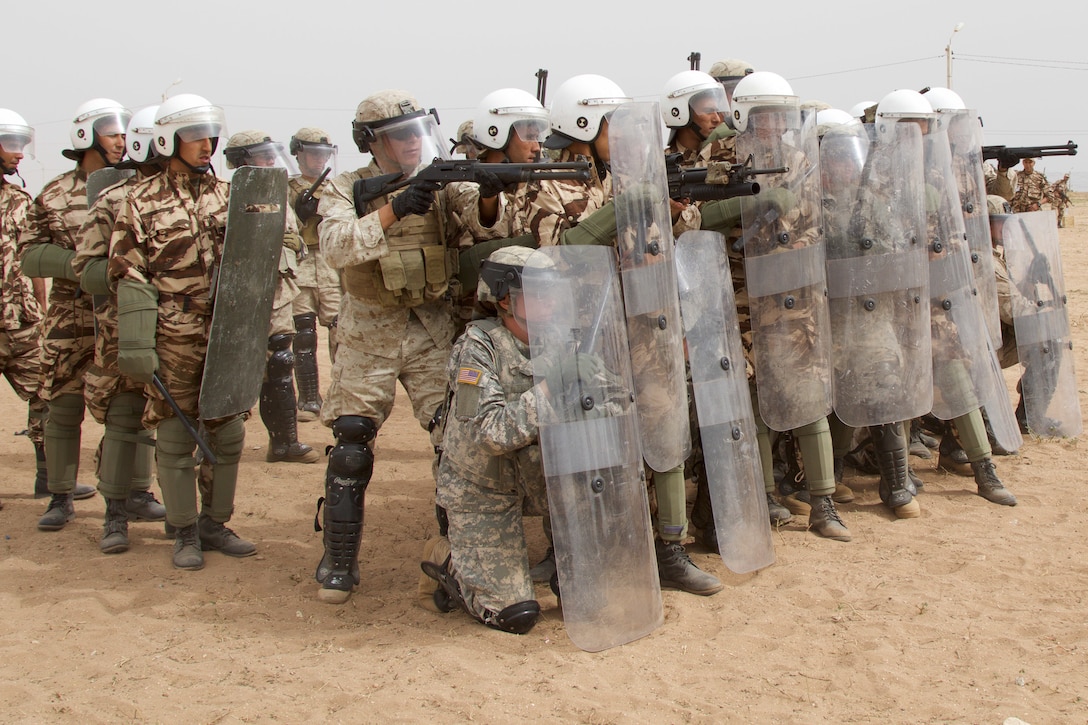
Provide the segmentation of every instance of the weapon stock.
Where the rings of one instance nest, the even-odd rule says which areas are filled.
[[[157,373],[153,373],[152,380],[154,386],[164,398],[195,442],[202,453],[207,462],[213,465],[217,464],[217,459],[207,442],[203,440],[199,433],[168,391],[163,382]]]
[[[484,163],[477,160],[460,160],[446,161],[436,160],[413,177],[405,178],[403,174],[394,173],[381,175],[364,180],[364,193],[359,197],[358,202],[366,202],[391,193],[414,182],[428,181],[443,185],[452,182],[476,182],[478,172],[491,172],[507,185],[531,181],[554,180],[574,180],[585,181],[589,180],[590,162],[532,163],[519,164],[509,163]]]

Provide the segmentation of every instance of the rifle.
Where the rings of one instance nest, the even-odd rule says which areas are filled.
[[[590,162],[534,163],[517,164],[513,163],[484,163],[477,160],[456,160],[448,161],[436,160],[412,177],[408,178],[402,173],[383,174],[363,180],[363,192],[356,201],[362,204],[395,191],[417,181],[428,181],[443,185],[450,182],[477,182],[477,172],[484,171],[492,173],[507,185],[531,181],[556,180],[568,180],[589,181]]]
[[[1053,156],[1076,156],[1078,146],[1070,140],[1064,145],[1041,146],[1031,147],[1010,147],[1002,145],[983,146],[983,160],[998,160],[1003,167],[1010,167],[1014,166],[1023,159]]]
[[[669,188],[669,197],[675,200],[688,199],[695,201],[707,201],[759,194],[760,186],[757,182],[749,180],[754,176],[764,174],[786,173],[790,170],[786,166],[766,169],[752,169],[753,159],[751,154],[743,164],[730,164],[726,162],[710,162],[706,168],[680,168],[681,153],[666,154],[666,166]]]

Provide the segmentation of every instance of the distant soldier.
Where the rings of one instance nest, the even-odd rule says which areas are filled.
[[[1057,213],[1058,225],[1059,228],[1064,228],[1065,209],[1073,204],[1068,194],[1069,189],[1068,187],[1070,174],[1066,173],[1061,179],[1050,186],[1047,195],[1048,200]]]
[[[7,109],[0,109],[0,281],[0,368],[18,396],[28,403],[28,435],[35,448],[39,467],[34,496],[48,495],[44,470],[43,423],[48,408],[38,395],[40,359],[39,350],[41,331],[42,309],[29,278],[21,273],[16,262],[16,235],[25,222],[32,200],[29,194],[9,182],[5,177],[9,175],[18,176],[18,167],[25,154],[32,153],[34,131],[19,114]]]
[[[49,182],[35,200],[19,237],[19,256],[25,275],[53,279],[43,330],[41,381],[41,396],[49,405],[49,417],[45,425],[45,449],[51,499],[47,510],[38,523],[39,530],[61,530],[75,515],[72,500],[94,496],[93,487],[77,485],[82,425],[85,412],[83,376],[93,361],[94,349],[93,307],[90,295],[83,294],[72,263],[80,230],[87,217],[86,180],[91,172],[118,164],[125,154],[125,130],[132,113],[116,102],[100,97],[83,103],[77,110],[70,131],[72,146],[61,153],[78,165]]]
[[[1014,213],[1037,211],[1041,209],[1041,205],[1047,202],[1048,182],[1044,174],[1035,170],[1035,159],[1031,158],[1022,159],[1024,169],[1016,174],[1016,190],[1011,200]]]
[[[329,265],[320,250],[318,228],[322,218],[316,211],[324,190],[330,182],[327,178],[311,194],[307,193],[326,170],[335,176],[338,147],[331,143],[328,133],[319,128],[305,127],[298,130],[291,139],[289,149],[298,163],[300,175],[289,180],[289,201],[299,221],[302,239],[305,245],[305,255],[297,264],[296,280],[300,290],[292,305],[296,332],[293,343],[295,358],[295,374],[298,390],[298,421],[313,421],[320,415],[321,399],[317,360],[317,322],[327,328],[330,361],[335,362],[337,343],[337,321],[341,299],[341,283],[339,271]]]

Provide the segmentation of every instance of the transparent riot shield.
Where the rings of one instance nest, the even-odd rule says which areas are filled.
[[[834,409],[841,420],[851,426],[862,427],[906,420],[928,413],[932,406],[932,375],[927,258],[924,241],[923,151],[920,128],[914,124],[896,124],[895,133],[871,142],[870,129],[860,126],[831,128],[820,142],[823,213],[827,255],[827,276],[832,336]]]
[[[608,125],[617,231],[617,247],[640,426],[643,454],[648,465],[656,471],[667,471],[683,464],[691,449],[679,300],[677,292],[673,241],[659,107],[657,103],[627,103],[615,110]]]
[[[572,641],[583,650],[598,651],[638,639],[662,624],[663,612],[649,511],[626,328],[613,250],[603,246],[573,246],[542,248],[527,261],[522,274],[526,319],[536,383],[546,383],[546,394],[538,396],[539,438],[547,484],[554,547],[566,629]],[[568,376],[557,375],[556,369],[568,370]]]
[[[284,169],[247,166],[237,169],[232,177],[225,240],[216,276],[215,297],[199,403],[200,419],[210,420],[242,413],[249,410],[257,402],[265,368],[264,361],[268,343],[268,331],[285,226],[287,199],[287,175]]]
[[[769,566],[775,559],[756,434],[756,427],[747,379],[735,302],[722,235],[714,232],[688,231],[679,238],[676,257],[684,324],[701,439],[716,530],[723,562],[732,571],[740,575]]]
[[[956,180],[969,248],[974,287],[978,294],[986,327],[995,348],[1001,348],[1001,338],[996,279],[992,254],[992,245],[986,200],[986,189],[982,158],[983,137],[981,123],[976,111],[958,111],[942,114],[942,121],[947,121],[953,168]]]
[[[1017,351],[1023,371],[1021,382],[1028,427],[1035,435],[1071,437],[1082,433],[1082,418],[1075,372],[1073,346],[1059,244],[1056,215],[1052,210],[1011,215],[1005,219],[1003,238],[1010,282]]]
[[[746,280],[750,311],[760,413],[770,429],[784,431],[803,426],[829,414],[832,405],[830,324],[827,299],[824,240],[821,229],[820,182],[814,115],[803,125],[797,107],[771,106],[751,110],[746,130],[737,136],[738,160],[752,157],[754,168],[784,168],[785,172],[760,176],[761,192],[742,208],[742,217]]]
[[[924,136],[925,158],[927,229],[931,309],[931,327],[934,385],[933,413],[940,419],[949,420],[979,407],[991,382],[987,349],[988,336],[975,288],[959,195],[952,169],[951,153],[945,128],[936,127]]]
[[[107,167],[95,171],[88,175],[86,187],[88,209],[94,205],[102,191],[109,187],[134,175],[136,171],[129,169],[121,169],[113,167]]]

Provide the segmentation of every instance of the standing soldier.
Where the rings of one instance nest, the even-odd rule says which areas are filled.
[[[44,476],[43,422],[47,408],[38,393],[39,383],[41,306],[29,279],[21,273],[16,263],[16,236],[26,219],[32,200],[29,194],[9,182],[5,177],[18,174],[19,163],[32,148],[34,131],[19,114],[7,109],[0,109],[0,272],[2,283],[0,290],[0,361],[3,373],[21,399],[28,402],[28,435],[35,448],[39,471],[35,487],[35,495],[45,495],[47,491]]]
[[[446,157],[445,142],[439,137],[435,112],[424,110],[413,96],[402,90],[386,90],[367,97],[357,107],[352,136],[361,153],[372,153],[373,161],[366,167],[340,174],[325,188],[318,211],[322,218],[319,233],[321,249],[331,267],[342,270],[344,292],[339,319],[338,348],[328,392],[322,407],[322,421],[331,427],[337,441],[329,456],[324,502],[324,555],[314,576],[322,585],[318,599],[332,603],[344,603],[359,580],[357,560],[362,529],[364,494],[372,473],[373,457],[369,446],[392,409],[397,381],[405,387],[420,425],[431,432],[432,443],[438,448],[440,431],[433,422],[446,394],[444,374],[454,329],[451,306],[446,298],[453,251],[447,247],[452,231],[448,193],[433,182],[415,181],[392,193],[366,199],[364,181],[385,174],[413,175],[433,159]]]
[[[155,115],[154,148],[168,163],[164,172],[137,183],[123,202],[112,237],[108,275],[118,299],[118,365],[122,374],[150,385],[156,372],[184,414],[194,420],[197,416],[213,303],[213,279],[223,252],[229,185],[214,176],[210,160],[225,126],[222,109],[197,95],[181,94],[164,101]],[[253,555],[257,548],[225,526],[233,512],[238,469],[244,442],[244,417],[240,415],[202,421],[218,461],[213,465],[210,497],[197,517],[195,442],[158,388],[153,388],[143,415],[143,426],[155,429],[157,471],[169,524],[177,529],[172,560],[176,568],[192,570],[203,568],[203,548],[238,557]]]
[[[295,374],[298,390],[298,421],[313,421],[320,415],[321,401],[317,359],[317,339],[316,326],[318,322],[327,328],[330,362],[335,360],[337,321],[341,298],[340,273],[331,267],[320,252],[318,230],[322,218],[317,212],[318,204],[328,181],[324,181],[310,194],[310,189],[324,172],[336,173],[337,146],[330,143],[328,133],[318,128],[306,127],[298,130],[291,139],[289,149],[298,163],[300,175],[289,180],[289,202],[297,215],[306,255],[298,263],[296,278],[300,291],[292,303],[296,333],[293,343],[295,358]]]
[[[131,113],[115,101],[98,97],[79,106],[69,134],[74,148],[62,151],[64,156],[77,162],[76,168],[51,180],[36,198],[19,237],[18,251],[24,273],[31,277],[54,278],[44,323],[41,356],[41,397],[49,404],[49,417],[45,424],[45,451],[51,500],[37,527],[42,530],[60,530],[75,516],[72,500],[94,496],[94,488],[77,484],[82,422],[85,411],[83,377],[93,360],[94,348],[93,308],[90,296],[83,293],[72,265],[80,229],[87,217],[86,180],[91,172],[120,163],[125,153],[124,133]]]
[[[120,374],[117,365],[117,302],[108,285],[107,272],[109,243],[120,206],[130,189],[144,179],[160,172],[162,168],[152,149],[154,116],[158,106],[150,106],[132,115],[126,134],[127,160],[121,164],[136,168],[136,174],[103,190],[93,203],[79,235],[73,266],[84,292],[95,296],[96,330],[94,360],[85,375],[85,398],[87,407],[96,421],[105,425],[98,466],[99,490],[106,501],[105,523],[100,548],[105,553],[121,553],[128,549],[127,523],[130,517],[136,520],[161,521],[165,519],[165,509],[150,491],[152,468],[153,440],[140,421],[147,401],[142,384]]]
[[[1024,169],[1016,173],[1016,189],[1011,200],[1014,213],[1020,213],[1040,210],[1042,204],[1047,202],[1048,182],[1044,174],[1035,171],[1035,158],[1024,158],[1022,162]]]
[[[292,321],[293,301],[300,292],[295,280],[296,256],[303,246],[293,214],[288,212],[270,323],[265,375],[260,398],[260,415],[269,433],[268,462],[316,463],[321,457],[311,446],[298,441],[296,398],[293,379],[294,357],[291,348],[295,330]],[[274,142],[264,131],[250,130],[232,134],[223,152],[228,166],[233,169],[245,166],[276,167],[291,171],[291,166],[281,144]]]

